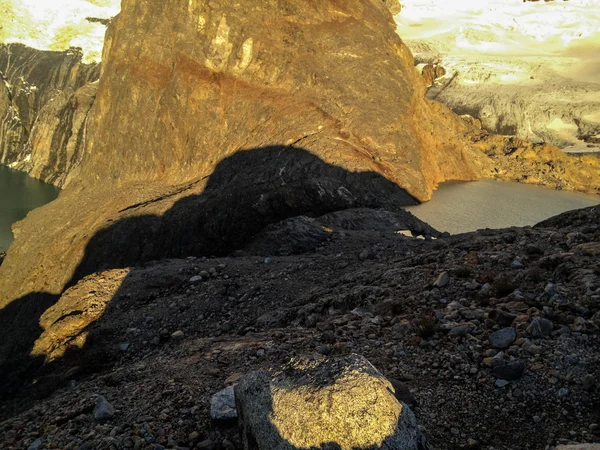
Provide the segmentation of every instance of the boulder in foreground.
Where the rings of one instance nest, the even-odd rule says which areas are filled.
[[[235,389],[239,423],[245,450],[257,450],[314,448],[347,450],[360,449],[389,449],[406,450],[426,448],[425,440],[419,430],[414,414],[405,404],[399,402],[394,395],[392,384],[362,356],[353,354],[346,357],[333,359],[303,359],[293,360],[282,371],[271,374],[265,371],[252,372],[242,379]]]

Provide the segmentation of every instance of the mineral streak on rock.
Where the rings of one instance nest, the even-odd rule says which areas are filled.
[[[211,173],[216,163],[240,149],[293,144],[304,148],[328,162],[352,171],[372,171],[383,174],[420,200],[428,199],[437,182],[452,178],[472,179],[476,176],[464,145],[454,139],[457,123],[447,111],[423,99],[425,86],[412,66],[412,56],[395,32],[395,25],[384,1],[354,0],[342,4],[335,2],[268,2],[241,8],[230,2],[208,3],[193,1],[162,2],[139,0],[124,2],[121,14],[110,25],[105,48],[102,80],[91,120],[88,156],[81,178],[84,183],[120,183],[159,180],[186,182]]]

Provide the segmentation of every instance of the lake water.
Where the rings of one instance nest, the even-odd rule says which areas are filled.
[[[405,208],[440,231],[447,231],[453,234],[485,228],[499,228],[530,225],[566,211],[600,204],[600,196],[594,196],[553,190],[517,183],[484,180],[473,182],[444,182],[434,194],[432,200],[421,205]],[[29,211],[50,202],[58,196],[59,189],[16,171],[0,166],[0,251],[6,251],[13,239],[10,225],[24,218]]]
[[[50,202],[58,196],[59,190],[53,186],[32,178],[23,173],[19,172],[0,166],[0,251],[6,251],[13,239],[11,229],[11,225],[15,222],[25,217],[29,211]]]
[[[453,234],[473,231],[484,228],[500,228],[532,225],[563,212],[600,204],[600,196],[582,194],[553,190],[525,184],[487,180],[472,182],[450,182],[442,183],[429,202],[406,209],[438,230]]]

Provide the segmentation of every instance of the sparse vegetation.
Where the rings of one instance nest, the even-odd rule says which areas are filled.
[[[417,317],[416,331],[419,336],[424,339],[427,339],[435,335],[436,330],[436,319],[434,315],[430,312],[424,311]]]
[[[536,266],[531,268],[526,271],[526,276],[532,281],[538,283],[542,281],[543,281],[543,279],[542,272],[540,268]]]
[[[496,297],[501,298],[506,297],[517,289],[518,285],[514,283],[510,277],[506,276],[499,276],[494,280],[493,287]]]

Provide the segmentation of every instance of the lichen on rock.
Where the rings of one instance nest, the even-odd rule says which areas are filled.
[[[413,414],[407,405],[398,402],[391,383],[362,356],[352,354],[346,357],[332,358],[301,358],[291,361],[288,366],[272,374],[265,372],[254,372],[244,377],[235,389],[238,414],[245,450],[303,449],[312,448],[347,450],[380,448],[384,449],[407,450],[424,448],[425,440],[420,432]]]

